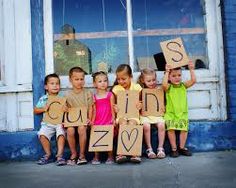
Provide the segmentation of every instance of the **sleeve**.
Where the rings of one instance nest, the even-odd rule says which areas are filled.
[[[112,91],[116,96],[117,94],[117,90],[118,92],[117,87],[118,86],[114,86],[112,90]]]
[[[137,89],[140,93],[142,89],[143,88],[139,85],[141,84],[136,84],[136,91]]]
[[[36,108],[42,108],[46,105],[47,101],[47,98],[44,96],[40,97],[40,98],[36,105]]]

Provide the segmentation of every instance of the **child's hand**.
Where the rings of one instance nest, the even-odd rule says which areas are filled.
[[[194,65],[192,61],[189,61],[189,62],[188,66],[189,70],[194,70]]]
[[[119,109],[117,105],[115,103],[113,106],[115,113],[118,113],[119,111]]]
[[[66,104],[62,106],[62,110],[65,112],[68,112],[69,110],[68,106]]]
[[[143,109],[142,108],[142,102],[140,101],[136,104],[136,108],[139,110]]]
[[[171,66],[170,65],[166,63],[165,68],[166,72],[170,72]]]
[[[89,119],[87,119],[86,125],[91,126],[89,125],[93,125],[93,122]]]

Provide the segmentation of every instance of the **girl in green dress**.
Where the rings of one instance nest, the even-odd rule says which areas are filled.
[[[196,79],[194,71],[194,65],[190,60],[188,66],[190,73],[190,80],[182,82],[182,73],[181,68],[170,69],[170,65],[166,64],[166,69],[162,84],[163,88],[166,93],[166,111],[164,117],[168,133],[168,137],[171,145],[171,152],[170,157],[178,157],[179,154],[187,156],[192,156],[191,152],[185,147],[186,142],[188,133],[188,114],[187,93],[187,89],[196,83]],[[179,143],[178,149],[176,143],[176,135],[175,130],[180,130]]]

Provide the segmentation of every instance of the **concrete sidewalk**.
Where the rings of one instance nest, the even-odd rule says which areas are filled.
[[[142,163],[137,165],[128,163],[120,165],[107,165],[103,164],[99,165],[70,166],[65,166],[59,167],[52,163],[41,167],[34,162],[0,162],[0,188],[52,188],[56,187],[67,188],[87,188],[139,188],[168,187],[205,188],[221,188],[236,187],[236,151],[221,151],[219,152],[214,152],[196,153],[191,157],[168,158],[168,157],[162,160],[155,159],[151,160],[143,158]]]

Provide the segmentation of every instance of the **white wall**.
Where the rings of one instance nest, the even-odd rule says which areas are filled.
[[[30,0],[22,0],[18,1],[12,0],[0,0],[1,24],[0,23],[1,47],[1,56],[3,67],[4,76],[1,81],[0,90],[0,100],[1,104],[0,111],[0,131],[16,131],[20,130],[33,129],[33,114],[32,110],[33,106],[32,98],[32,61],[31,28]]]

